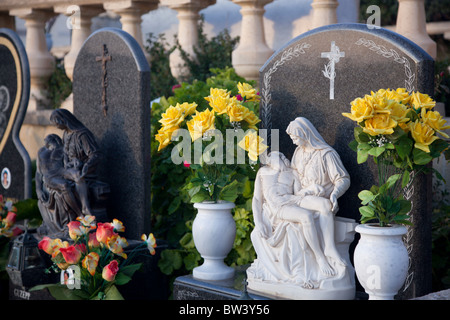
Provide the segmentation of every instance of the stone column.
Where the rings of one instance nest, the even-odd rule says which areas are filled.
[[[112,11],[121,16],[120,20],[122,24],[122,30],[127,32],[134,37],[141,47],[148,62],[150,59],[150,55],[146,52],[144,43],[143,38],[142,30],[141,26],[142,20],[141,16],[146,13],[157,8],[158,6],[159,0],[137,1],[127,0],[122,1],[114,2],[104,2],[104,9]]]
[[[46,41],[45,30],[45,22],[55,15],[54,10],[40,9],[25,8],[23,9],[14,9],[10,11],[10,14],[25,20],[26,31],[26,41],[25,46],[28,57],[30,70],[30,99],[27,111],[41,110],[46,108],[46,89],[49,78],[54,70],[54,58],[48,50]]]
[[[91,33],[91,20],[96,16],[105,10],[100,6],[55,6],[55,12],[67,15],[69,20],[66,25],[72,29],[71,44],[71,48],[64,58],[64,65],[67,77],[71,80],[73,80],[73,71],[78,54],[84,42],[89,36]]]
[[[435,59],[436,57],[437,45],[428,35],[426,29],[426,21],[424,0],[398,0],[399,3],[396,26],[396,32],[404,36],[414,42],[422,48]]]
[[[178,30],[178,40],[183,50],[189,54],[190,56],[195,58],[194,48],[198,43],[198,34],[197,25],[200,18],[199,11],[215,3],[217,0],[161,0],[161,4],[177,11],[178,13],[177,17],[179,21]],[[184,61],[181,56],[179,50],[175,50],[170,57],[170,64],[172,75],[181,82],[183,77],[187,75],[188,71],[184,66]]]
[[[312,5],[311,3],[312,8],[311,23],[310,28],[313,29],[318,27],[337,23],[337,15],[336,13],[338,4],[338,0],[313,0]]]
[[[264,6],[273,0],[231,0],[242,7],[240,11],[242,16],[240,40],[238,47],[232,52],[232,64],[238,74],[243,77],[249,80],[259,80],[259,70],[269,57],[273,54],[273,50],[268,47],[265,38],[263,16],[265,12]]]

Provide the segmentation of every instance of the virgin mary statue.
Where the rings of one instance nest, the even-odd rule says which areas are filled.
[[[267,158],[267,164],[259,169],[256,179],[252,206],[255,224],[251,237],[258,259],[246,270],[250,289],[286,298],[303,299],[353,299],[355,290],[352,267],[348,257],[348,246],[353,241],[355,221],[351,219],[339,218],[335,216],[338,209],[337,199],[350,187],[350,177],[343,165],[337,152],[327,144],[311,123],[306,118],[297,118],[288,125],[287,132],[297,146],[291,161],[278,152],[271,152]]]

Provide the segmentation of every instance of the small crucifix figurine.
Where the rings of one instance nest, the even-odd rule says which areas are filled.
[[[322,58],[328,58],[329,60],[328,64],[326,65],[325,66],[325,70],[321,70],[326,78],[330,79],[330,99],[334,99],[334,80],[336,75],[335,70],[335,63],[339,62],[340,58],[345,57],[345,52],[340,52],[339,47],[335,45],[335,41],[331,41],[331,48],[330,52],[322,52],[321,55]]]
[[[96,57],[96,61],[101,61],[102,63],[103,78],[102,79],[102,110],[105,117],[107,114],[108,107],[106,101],[106,88],[108,84],[107,83],[107,77],[106,62],[112,60],[112,56],[108,55],[108,51],[106,45],[107,44],[103,44],[103,49],[102,56],[98,56]]]

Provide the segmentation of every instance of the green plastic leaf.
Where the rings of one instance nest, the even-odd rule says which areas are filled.
[[[420,165],[425,165],[429,163],[432,159],[432,157],[427,153],[422,150],[415,148],[414,147],[413,154],[413,160],[415,164]]]
[[[362,204],[365,205],[374,200],[376,197],[372,192],[367,190],[362,190],[358,195],[358,197],[361,201],[362,199]]]
[[[357,160],[358,164],[361,164],[365,162],[366,160],[367,162],[368,156],[368,151],[366,150],[358,150],[357,153]]]
[[[238,196],[239,187],[239,183],[237,180],[233,180],[232,182],[223,188],[220,194],[220,199],[226,201],[234,202]]]
[[[359,210],[362,216],[368,218],[373,218],[375,214],[373,208],[368,206],[363,206],[359,208]]]
[[[376,157],[380,156],[386,149],[385,147],[373,147],[375,148],[371,148],[368,152],[368,154],[373,156]]]
[[[399,156],[402,160],[409,155],[413,147],[414,142],[405,135],[401,138],[399,139],[397,144],[395,144],[395,148]]]

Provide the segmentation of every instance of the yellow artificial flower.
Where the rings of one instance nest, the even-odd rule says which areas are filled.
[[[184,121],[185,117],[183,110],[179,105],[175,106],[171,106],[167,109],[165,113],[163,113],[160,120],[159,121],[165,129],[170,129],[174,127],[179,127],[180,123]]]
[[[176,130],[180,128],[176,127],[172,127],[169,129],[164,128],[166,127],[162,127],[155,136],[155,140],[159,142],[159,144],[158,151],[162,150],[170,144],[173,133]]]
[[[255,125],[261,121],[258,117],[253,111],[249,111],[244,119],[249,125],[250,130],[251,129],[258,130],[257,126]]]
[[[210,88],[210,95],[207,97],[205,97],[205,101],[206,99],[209,103],[211,99],[214,99],[218,97],[227,98],[230,96],[230,92],[225,89],[214,88]]]
[[[214,111],[207,109],[202,112],[198,112],[193,116],[191,120],[187,122],[187,126],[191,136],[192,141],[198,140],[196,139],[202,138],[204,133],[209,130],[215,130],[215,116]]]
[[[409,94],[405,88],[397,88],[396,90],[388,89],[381,89],[376,92],[376,93],[372,92],[372,95],[375,95],[385,97],[390,100],[395,100],[395,101],[400,103],[407,104],[408,103],[410,99],[410,95]]]
[[[254,161],[257,161],[259,155],[263,153],[268,147],[269,146],[266,145],[261,141],[265,140],[258,136],[256,132],[252,131],[247,134],[238,144],[238,146],[247,151],[248,151],[249,158]]]
[[[351,102],[351,113],[342,113],[342,115],[350,119],[359,123],[366,119],[372,118],[374,113],[374,111],[373,107],[371,103],[368,103],[367,99],[363,98],[357,98]]]
[[[374,113],[377,114],[390,114],[391,112],[392,106],[397,103],[395,100],[389,100],[386,96],[380,95],[375,95],[370,98],[368,96],[367,99],[371,102],[374,109]]]
[[[259,101],[260,98],[258,94],[257,96],[257,92],[256,89],[251,86],[251,85],[247,83],[243,83],[239,82],[237,86],[239,94],[244,98],[245,96],[246,101]]]
[[[401,103],[397,102],[393,102],[395,103],[390,104],[390,108],[391,112],[390,113],[390,117],[398,123],[404,123],[410,120],[410,119],[406,117],[406,116],[410,109],[405,105]]]
[[[411,102],[415,109],[423,108],[428,109],[433,109],[436,103],[428,94],[423,94],[419,92],[414,92],[411,96]]]
[[[184,118],[195,113],[196,111],[197,105],[195,102],[191,103],[189,103],[185,102],[180,105],[178,102],[176,106],[177,107],[181,108],[182,112],[183,112]]]
[[[381,134],[391,134],[393,133],[393,129],[397,124],[397,122],[390,118],[389,114],[383,113],[379,113],[381,114],[375,114],[373,118],[367,119],[365,122],[365,126],[363,129],[364,132],[370,134],[368,135],[375,136]]]
[[[250,111],[249,109],[244,106],[234,97],[230,98],[230,102],[227,109],[227,113],[230,119],[230,122],[238,122],[243,120],[249,115]]]
[[[98,265],[99,259],[99,255],[95,252],[91,252],[87,255],[86,255],[82,261],[82,267],[86,269],[87,269],[91,276],[94,276]]]
[[[107,244],[110,251],[124,258],[126,260],[127,256],[124,252],[124,248],[128,246],[128,242],[127,242],[126,238],[120,236],[116,234],[115,234],[109,238],[108,239]]]
[[[112,225],[113,225],[115,231],[118,232],[124,232],[125,230],[125,228],[123,224],[120,220],[116,219],[113,219]]]
[[[418,120],[414,122],[409,122],[409,126],[412,136],[415,141],[415,147],[422,150],[427,153],[430,153],[429,145],[433,143],[438,137],[436,136],[434,131],[428,124],[422,123]]]
[[[427,111],[424,107],[421,111],[421,114],[422,122],[427,124],[428,125],[434,130],[446,138],[450,137],[445,133],[442,130],[450,129],[450,126],[445,126],[446,122],[446,120],[442,118],[442,117],[438,111],[430,111],[432,110]]]
[[[141,235],[141,240],[143,240],[147,245],[147,249],[148,249],[150,254],[153,255],[156,253],[155,249],[157,247],[156,240],[153,234],[151,232],[148,237],[144,234]]]
[[[229,102],[229,97],[219,96],[215,96],[217,97],[213,97],[208,100],[211,107],[218,115],[225,114],[227,113],[227,108],[230,101]]]

